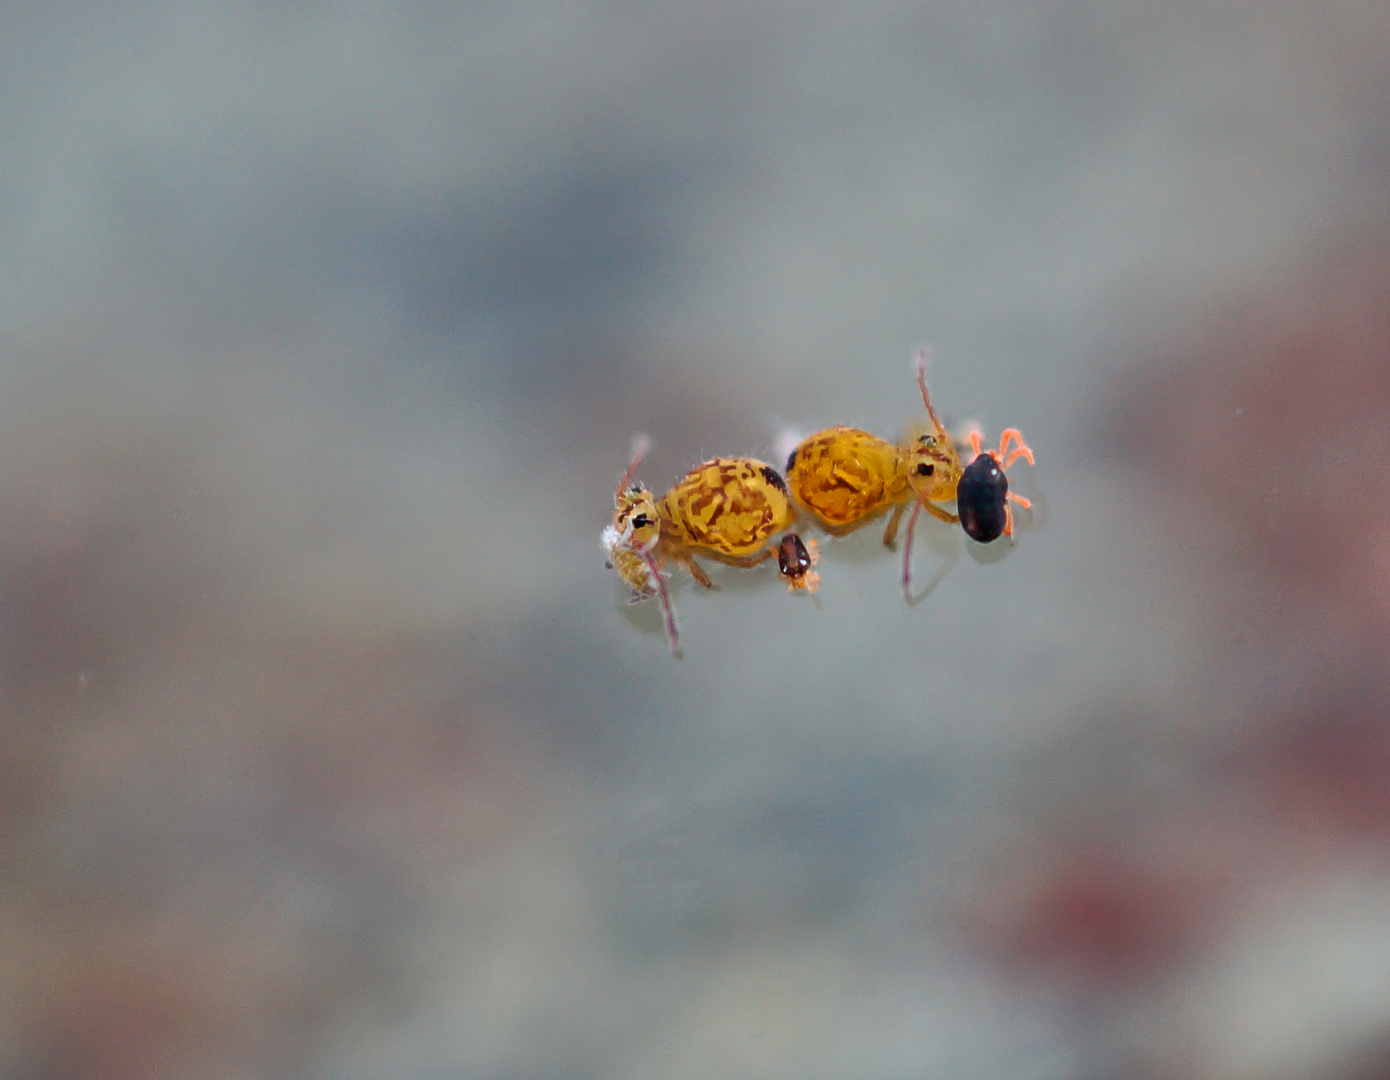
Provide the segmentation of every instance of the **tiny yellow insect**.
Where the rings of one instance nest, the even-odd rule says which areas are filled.
[[[910,553],[917,516],[922,509],[945,522],[956,523],[959,517],[935,504],[953,502],[963,468],[959,449],[934,411],[926,382],[927,350],[923,347],[916,356],[917,381],[930,423],[926,430],[918,430],[896,445],[865,431],[845,426],[830,427],[806,437],[790,454],[786,468],[788,483],[797,502],[810,511],[829,534],[840,536],[854,531],[891,506],[892,511],[883,536],[884,545],[892,545],[908,503],[914,503],[905,538],[903,566],[903,586],[910,599]]]
[[[774,549],[770,540],[794,521],[797,514],[782,477],[771,465],[749,458],[714,458],[693,468],[659,500],[643,485],[631,481],[650,443],[643,435],[634,439],[632,457],[617,487],[613,520],[601,537],[610,565],[630,588],[633,602],[656,596],[662,601],[671,653],[680,656],[674,611],[664,584],[662,568],[668,560],[685,567],[700,586],[715,587],[695,557],[698,553],[736,567],[753,567],[777,555],[780,573],[791,591],[815,592],[820,577],[810,569],[817,557],[814,541],[807,546],[792,532]]]

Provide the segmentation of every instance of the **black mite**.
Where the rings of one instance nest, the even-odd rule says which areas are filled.
[[[1007,504],[1008,484],[1004,471],[992,455],[986,452],[965,468],[958,482],[956,495],[957,511],[962,527],[968,536],[980,543],[990,543],[1005,532],[1009,516]]]
[[[1013,536],[1013,518],[1009,502],[1014,502],[1025,508],[1032,506],[1028,500],[1010,491],[1005,469],[1020,456],[1033,465],[1033,455],[1016,429],[1008,429],[1002,434],[999,450],[981,451],[979,432],[972,432],[970,437],[975,459],[961,472],[956,491],[957,513],[964,531],[978,543],[990,543],[1002,535]],[[1012,439],[1017,444],[1011,452],[1008,447]]]

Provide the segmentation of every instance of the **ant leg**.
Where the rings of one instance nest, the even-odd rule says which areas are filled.
[[[656,591],[662,605],[665,617],[665,627],[670,651],[673,658],[679,659],[682,654],[679,644],[677,624],[674,611],[662,576],[653,556],[645,551],[642,556],[648,567]]]
[[[982,435],[978,430],[972,430],[969,434],[969,440],[972,452],[972,456],[971,461],[979,457],[982,452],[982,447],[981,443]]]
[[[900,522],[906,507],[906,503],[899,503],[893,510],[884,533],[883,542],[885,546],[891,546],[895,540]]]
[[[920,501],[915,504],[913,513],[910,519],[904,543],[904,553],[902,573],[902,585],[905,597],[909,604],[913,603],[911,591],[911,574],[910,570],[913,539],[918,512],[923,509],[940,520],[949,524],[959,523],[959,517],[929,502]]]
[[[843,537],[849,535],[862,525],[862,521],[857,520],[846,524],[836,524],[827,522],[823,519],[819,519],[820,527],[828,534],[835,537]]]
[[[938,519],[948,524],[956,524],[960,520],[957,514],[952,513],[930,502],[924,502],[920,504],[923,509]]]
[[[1010,490],[1007,494],[1007,499],[1014,502],[1026,509],[1031,509],[1032,505],[1030,500]]]
[[[751,568],[759,565],[774,555],[775,549],[770,546],[750,556],[732,557],[722,559],[726,564],[740,568]]]
[[[923,505],[922,501],[918,500],[914,503],[914,507],[908,522],[904,543],[902,574],[902,584],[905,596],[911,602],[910,579],[910,568],[915,524]]]
[[[691,555],[678,556],[676,561],[684,565],[698,584],[708,589],[715,589],[716,587],[704,570]]]

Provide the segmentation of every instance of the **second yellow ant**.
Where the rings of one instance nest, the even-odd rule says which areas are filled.
[[[680,655],[678,628],[661,568],[669,561],[685,567],[700,586],[715,587],[694,556],[706,556],[735,567],[754,567],[776,555],[780,573],[791,591],[815,592],[820,576],[810,569],[818,559],[814,540],[805,545],[795,533],[789,533],[776,548],[769,545],[772,537],[795,521],[796,513],[783,478],[771,465],[749,458],[713,458],[692,469],[658,500],[646,486],[631,481],[650,444],[644,435],[634,439],[632,456],[616,490],[613,520],[601,537],[610,565],[630,588],[633,602],[659,596],[664,611],[667,637],[673,657]]]

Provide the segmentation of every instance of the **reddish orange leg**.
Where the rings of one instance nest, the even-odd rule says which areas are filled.
[[[815,594],[821,579],[819,574],[813,571],[807,571],[799,581],[793,580],[788,581],[789,591],[794,593],[799,590],[803,590],[808,594]],[[813,538],[805,543],[812,567],[819,562],[819,549],[818,542]]]
[[[1005,505],[1006,517],[1004,535],[1011,538],[1013,534],[1013,516],[1012,509],[1007,503],[1013,502],[1026,509],[1031,509],[1031,501],[1011,491],[1007,495],[1007,500]]]
[[[989,453],[998,461],[1001,467],[1006,469],[1020,457],[1024,458],[1031,465],[1035,464],[1033,453],[1024,441],[1020,431],[1015,428],[1009,428],[1002,432],[998,450],[983,451],[981,443],[982,437],[979,431],[971,431],[969,437],[973,455],[972,461],[983,453]],[[1016,443],[1011,452],[1009,446],[1011,441]]]
[[[643,552],[642,557],[650,572],[657,593],[663,608],[665,619],[665,626],[668,643],[672,657],[679,659],[682,654],[679,646],[677,625],[674,611],[664,581],[654,557],[648,552]]]
[[[1015,428],[1010,428],[1001,433],[1001,439],[997,457],[1001,462],[1002,467],[1006,468],[1021,456],[1031,465],[1035,464],[1033,453],[1024,441],[1020,431]],[[1017,445],[1010,454],[1008,449],[1011,438]]]

